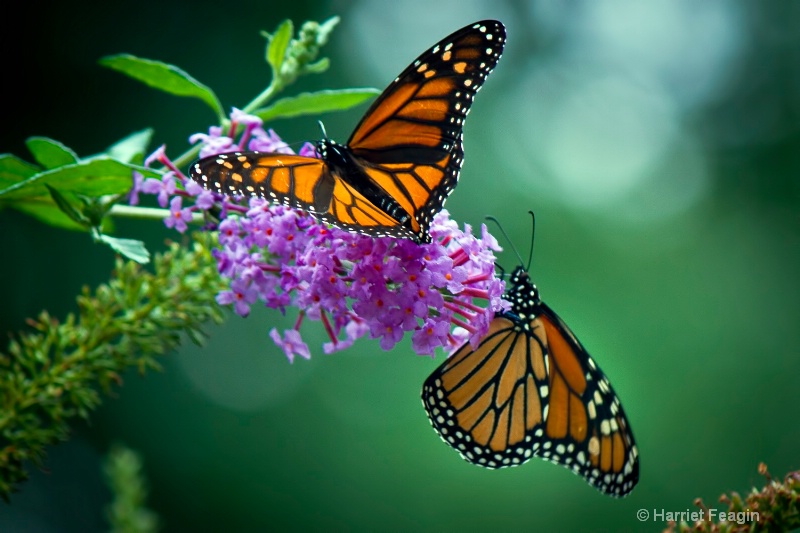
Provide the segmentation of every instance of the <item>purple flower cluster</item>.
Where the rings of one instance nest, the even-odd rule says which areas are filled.
[[[164,223],[183,233],[194,213],[217,207],[219,214],[218,232],[220,248],[214,251],[220,274],[231,280],[228,288],[217,296],[218,304],[232,305],[236,313],[245,317],[257,300],[284,313],[289,306],[299,310],[295,327],[282,333],[273,328],[269,335],[292,362],[296,354],[309,359],[310,351],[299,331],[305,318],[322,322],[330,340],[322,346],[326,354],[346,348],[363,335],[379,338],[382,349],[389,350],[409,331],[414,351],[431,356],[438,346],[452,351],[468,340],[475,344],[483,336],[494,313],[507,305],[502,299],[504,283],[495,277],[494,265],[498,242],[482,227],[480,237],[473,234],[468,224],[462,231],[444,209],[434,217],[430,230],[433,242],[421,245],[405,239],[365,236],[324,225],[303,211],[269,203],[261,199],[229,198],[207,191],[183,175],[166,156],[162,147],[147,160],[147,167],[157,160],[168,169],[161,180],[145,179],[135,191],[155,195],[163,208],[169,205],[170,215]],[[209,134],[193,134],[191,142],[202,142],[200,156],[239,150],[253,150],[292,153],[272,130],[264,131],[259,119],[234,110],[230,132],[223,136],[220,128],[211,128]],[[299,154],[315,157],[313,146],[306,144]],[[234,143],[234,134],[240,125],[244,128],[238,143]],[[183,208],[183,200],[193,199],[195,204]]]

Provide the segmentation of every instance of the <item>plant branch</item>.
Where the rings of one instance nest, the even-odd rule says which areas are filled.
[[[7,501],[17,484],[27,478],[26,466],[28,462],[41,467],[45,454],[44,447],[67,439],[70,420],[79,417],[86,418],[102,401],[99,391],[109,392],[113,386],[122,384],[121,374],[132,366],[142,372],[160,368],[155,356],[170,352],[179,345],[184,333],[197,344],[203,340],[202,325],[210,320],[221,322],[223,314],[214,297],[223,287],[210,251],[214,239],[210,234],[196,234],[193,246],[172,244],[167,252],[157,256],[152,274],[134,262],[118,259],[111,280],[92,293],[86,287],[78,298],[79,313],[68,315],[62,323],[45,312],[29,322],[34,331],[20,334],[0,356],[0,494]]]

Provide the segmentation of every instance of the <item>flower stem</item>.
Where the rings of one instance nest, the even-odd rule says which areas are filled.
[[[114,216],[126,218],[152,220],[162,220],[170,217],[170,209],[131,206],[127,205],[115,204],[111,209],[108,214]],[[191,222],[201,224],[205,221],[202,213],[193,213]]]
[[[277,78],[274,78],[268,87],[246,106],[241,110],[246,113],[251,113],[260,107],[261,107],[283,88],[284,83]]]

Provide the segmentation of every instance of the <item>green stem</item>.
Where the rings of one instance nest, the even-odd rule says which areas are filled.
[[[190,148],[182,154],[173,160],[176,167],[181,168],[187,166],[196,159],[199,153],[200,149],[200,145],[199,144]]]
[[[143,207],[115,204],[111,209],[108,214],[112,216],[116,216],[126,218],[152,220],[162,220],[170,216],[170,209]],[[200,213],[192,213],[192,223],[196,223],[201,224],[205,221],[204,216]]]
[[[246,113],[250,113],[261,107],[283,88],[284,84],[279,77],[275,77],[267,88],[245,107],[242,109]]]

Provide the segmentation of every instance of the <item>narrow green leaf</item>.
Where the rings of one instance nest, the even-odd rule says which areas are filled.
[[[331,33],[335,27],[340,21],[340,16],[333,16],[324,22],[320,24],[317,37],[317,41],[321,46],[327,43]]]
[[[37,162],[47,169],[56,168],[65,165],[77,163],[79,159],[76,153],[58,141],[44,137],[31,137],[26,140],[27,146]]]
[[[108,56],[101,59],[99,64],[121,72],[152,87],[178,96],[195,97],[205,102],[220,116],[224,115],[221,103],[213,91],[176,66],[157,61],[140,58],[129,54],[121,54],[113,56]]]
[[[153,129],[149,128],[131,134],[117,142],[107,149],[106,153],[111,157],[125,163],[129,163],[142,164],[153,135]]]
[[[25,180],[11,185],[0,191],[0,199],[22,198],[42,196],[49,194],[44,186],[48,184],[58,187],[62,191],[94,197],[109,194],[122,194],[130,190],[132,183],[132,170],[136,170],[146,175],[153,176],[158,176],[158,172],[138,166],[124,163],[107,157],[103,156],[90,160],[85,160],[73,165],[68,165],[38,173]]]
[[[149,263],[150,259],[150,253],[146,248],[144,242],[138,240],[112,237],[101,233],[99,236],[100,241],[106,244],[118,253],[129,259],[141,264]]]
[[[306,73],[316,74],[320,74],[324,72],[329,68],[330,64],[329,58],[325,57],[315,62],[307,64],[303,67],[303,72]]]
[[[33,176],[42,170],[41,168],[25,161],[11,154],[0,154],[0,191],[4,190]]]
[[[270,106],[256,110],[254,114],[266,122],[280,118],[287,118],[304,115],[310,115],[345,110],[362,103],[378,94],[379,90],[368,88],[353,88],[355,89],[325,90],[312,93],[302,93],[296,96],[279,99]]]
[[[279,72],[286,56],[286,52],[294,32],[293,22],[289,19],[285,19],[279,26],[274,33],[268,36],[269,42],[266,55],[267,61],[272,68],[275,75]]]
[[[49,192],[51,197],[60,210],[76,223],[86,226],[88,228],[90,225],[89,221],[67,198],[56,189],[49,185],[45,185]]]

